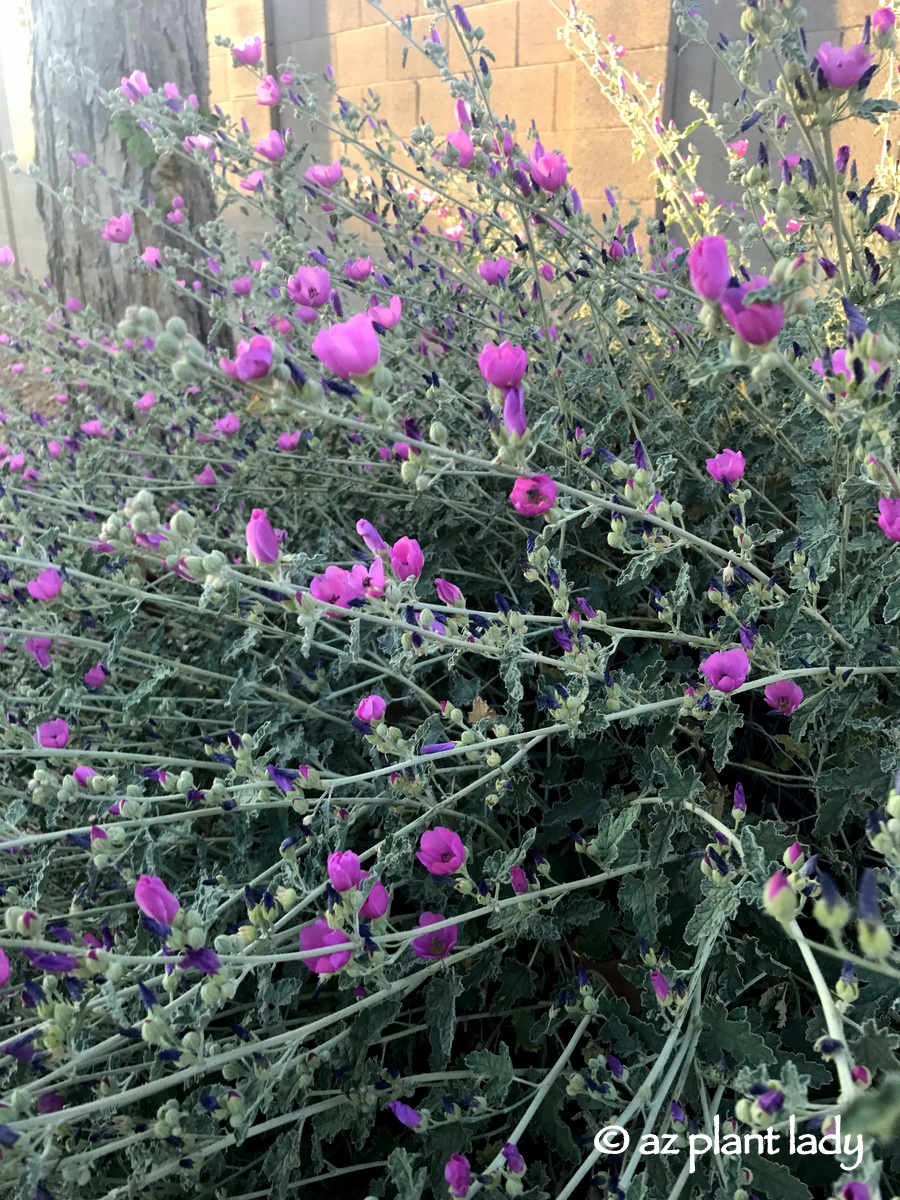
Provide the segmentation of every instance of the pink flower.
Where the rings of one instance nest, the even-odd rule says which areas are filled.
[[[314,164],[307,169],[304,175],[306,181],[327,190],[334,186],[341,177],[342,173],[342,168],[339,161],[335,161],[330,164]]]
[[[243,383],[266,376],[272,369],[274,345],[272,339],[264,335],[255,335],[249,342],[241,341],[238,346],[236,358],[231,373]],[[229,360],[220,359],[220,367]]]
[[[692,191],[691,196],[691,200],[696,204],[702,204],[707,198],[705,191],[699,187]]]
[[[347,944],[347,936],[343,931],[331,928],[325,918],[320,918],[301,928],[299,934],[300,951],[321,950]],[[347,949],[324,954],[303,960],[314,973],[321,975],[333,973],[342,969],[349,962],[353,950]]]
[[[670,987],[666,977],[661,971],[653,971],[651,974],[651,982],[656,996],[659,1003],[664,1005],[668,1002],[670,995]]]
[[[158,248],[149,245],[140,256],[141,259],[153,268],[157,268],[161,267],[161,254]]]
[[[701,663],[700,670],[705,676],[710,687],[728,694],[743,685],[750,673],[750,663],[746,652],[741,648],[735,648],[727,651],[719,651],[714,653]]]
[[[273,162],[280,160],[285,154],[285,146],[281,135],[277,130],[273,130],[254,145],[256,152],[262,157]]]
[[[882,531],[889,540],[900,542],[900,498],[881,497],[878,503],[880,515],[878,519],[878,524]]]
[[[175,917],[181,907],[179,902],[158,876],[142,874],[135,885],[135,901],[139,909],[148,917],[162,925],[171,927]]]
[[[536,142],[529,155],[529,160],[533,182],[547,192],[556,192],[565,182],[568,171],[568,165],[563,155],[555,152],[546,152],[541,143]]]
[[[746,140],[742,139],[727,143],[727,147],[736,158],[744,158],[750,143]]]
[[[101,234],[102,238],[112,243],[122,244],[128,241],[132,236],[133,228],[131,215],[126,213],[119,217],[110,217]]]
[[[501,389],[517,386],[522,380],[528,367],[528,356],[524,348],[505,341],[498,346],[493,343],[487,343],[482,350],[478,360],[479,369],[487,384]]]
[[[5,952],[0,947],[0,987],[4,987],[8,982],[11,974],[11,970],[9,960]],[[37,1102],[40,1106],[40,1101]]]
[[[274,77],[270,75],[266,75],[261,83],[257,86],[256,90],[257,100],[258,104],[265,106],[273,106],[277,104],[281,97],[281,90],[277,82]]]
[[[133,104],[138,102],[140,98],[149,95],[151,90],[145,73],[139,70],[135,70],[130,77],[122,77],[120,90],[122,95]]]
[[[871,22],[871,26],[873,34],[879,37],[884,37],[888,35],[893,28],[895,23],[895,14],[890,8],[882,7],[877,9],[872,13]]]
[[[283,451],[293,451],[299,443],[300,437],[300,430],[292,432],[285,432],[279,435],[277,442],[279,449]]]
[[[360,313],[346,321],[319,330],[312,343],[312,352],[332,373],[345,380],[364,376],[378,364],[380,352],[378,337],[367,314]]]
[[[692,286],[699,296],[711,302],[718,301],[730,281],[731,271],[726,240],[719,236],[708,236],[702,238],[694,244],[688,256],[688,264]]]
[[[797,233],[802,227],[804,222],[794,219],[789,219],[786,223],[786,233]]]
[[[455,585],[437,576],[434,581],[435,589],[439,600],[444,604],[450,606],[456,606],[462,603],[464,599],[461,590]]]
[[[495,260],[484,259],[481,263],[478,269],[480,275],[489,285],[495,285],[507,278],[510,267],[510,261],[503,256]]]
[[[295,304],[318,309],[328,302],[330,291],[330,277],[327,271],[319,267],[307,267],[301,266],[294,275],[288,280],[287,287],[288,295]]]
[[[362,877],[362,873],[358,856],[353,851],[333,852],[327,859],[327,871],[331,885],[340,893],[356,889]]]
[[[213,469],[208,463],[200,473],[194,476],[194,481],[202,486],[213,486],[217,484],[217,478]]]
[[[763,905],[767,912],[776,919],[783,922],[788,922],[792,920],[798,911],[798,903],[796,894],[783,870],[778,870],[766,883],[763,893]]]
[[[462,865],[466,857],[466,850],[459,836],[447,827],[437,827],[422,834],[418,851],[416,857],[432,875],[443,875],[455,873]]]
[[[824,42],[819,48],[816,54],[816,59],[828,85],[835,90],[847,90],[857,85],[871,65],[873,60],[864,43],[858,43],[845,50],[828,42]]]
[[[400,1101],[396,1100],[388,1101],[388,1107],[401,1124],[409,1128],[418,1128],[422,1121],[422,1114],[416,1110]]]
[[[250,520],[246,528],[246,538],[248,550],[257,563],[264,564],[274,563],[279,558],[279,549],[276,535],[264,509],[253,509]]]
[[[218,419],[214,422],[212,427],[213,431],[222,433],[226,435],[231,435],[237,433],[240,428],[240,419],[233,413],[228,412],[224,417]]]
[[[517,894],[524,894],[528,892],[529,888],[528,880],[525,871],[519,864],[511,868],[511,882],[512,890]]]
[[[46,669],[51,663],[50,652],[52,645],[52,639],[48,638],[38,637],[25,640],[24,645],[25,650],[33,655],[39,666]]]
[[[548,475],[540,474],[532,477],[518,477],[509,496],[512,505],[521,515],[534,516],[543,513],[553,507],[558,491],[555,483]]]
[[[15,257],[14,253],[10,247],[6,246],[4,247],[0,247],[0,266],[12,266],[15,262]]]
[[[239,186],[242,190],[249,191],[263,191],[265,176],[265,170],[258,169],[251,172],[246,179],[240,181]]]
[[[385,541],[372,523],[365,519],[360,519],[356,525],[356,530],[358,534],[363,540],[368,549],[375,553],[388,548]]]
[[[456,926],[449,926],[430,935],[425,933],[412,940],[410,944],[415,955],[420,959],[435,960],[443,958],[453,950],[458,938],[458,931]],[[445,920],[444,915],[428,911],[421,913],[416,929],[426,929],[430,926]]]
[[[515,435],[521,438],[527,430],[527,419],[524,407],[524,396],[522,387],[506,388],[504,399],[504,412],[503,417],[505,426],[510,435]]]
[[[40,573],[36,580],[27,582],[27,590],[33,599],[44,602],[52,601],[58,596],[62,588],[62,579],[58,571],[53,568],[49,568]]]
[[[262,45],[260,36],[245,38],[242,42],[232,46],[232,53],[234,58],[238,63],[250,67],[258,65],[262,58]]]
[[[448,149],[453,146],[459,157],[458,166],[462,169],[468,168],[474,157],[474,149],[472,141],[468,134],[461,129],[451,132],[447,137]]]
[[[791,680],[781,680],[765,686],[764,695],[767,702],[772,708],[787,716],[796,711],[803,699],[804,694],[801,688]]]
[[[412,578],[418,578],[423,568],[424,562],[424,556],[417,541],[408,537],[403,537],[393,544],[390,551],[390,558],[392,567],[398,578],[402,581]]]
[[[389,307],[379,305],[372,300],[369,305],[368,314],[371,320],[388,330],[397,325],[401,318],[402,306],[400,297],[392,296],[389,302]]]
[[[768,285],[768,280],[763,276],[754,276],[750,282],[728,285],[719,298],[725,319],[745,342],[758,346],[765,345],[778,335],[784,324],[783,308],[780,304],[764,303],[744,304],[744,298],[749,292],[761,289]]]
[[[86,785],[89,779],[96,776],[98,774],[92,767],[82,765],[75,768],[72,774],[77,784],[82,787]]]
[[[358,282],[368,278],[372,271],[372,263],[370,258],[366,257],[349,261],[344,268],[344,273],[346,277],[352,281]]]
[[[35,742],[43,748],[65,748],[69,739],[69,727],[66,721],[61,717],[39,725],[35,734]]]
[[[359,910],[359,916],[365,920],[373,920],[381,918],[387,913],[390,903],[390,898],[385,887],[380,880],[376,880],[369,891],[363,904]],[[371,877],[371,872],[362,872],[360,883],[357,886],[357,890],[362,891],[362,881]]]
[[[143,411],[149,410],[151,408],[156,404],[156,398],[153,392],[146,392],[139,399],[134,402],[136,408]]]
[[[464,1155],[454,1154],[450,1158],[445,1166],[444,1177],[450,1188],[451,1195],[455,1198],[462,1198],[466,1197],[471,1186],[472,1178],[469,1161]]]
[[[743,454],[726,448],[716,456],[706,460],[706,467],[709,474],[715,479],[721,482],[726,481],[732,485],[742,478],[745,470],[745,462]]]
[[[387,704],[383,697],[373,693],[360,701],[355,711],[357,719],[368,724],[379,723],[385,715]]]
[[[95,666],[91,668],[83,674],[83,680],[89,687],[102,688],[109,677],[101,662],[98,662]]]

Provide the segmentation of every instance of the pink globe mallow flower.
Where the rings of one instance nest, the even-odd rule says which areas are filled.
[[[36,580],[27,582],[27,590],[30,596],[37,601],[46,602],[52,601],[59,595],[62,588],[62,579],[58,571],[54,568],[48,568],[40,573]]]
[[[286,152],[285,145],[281,134],[277,130],[273,130],[255,144],[255,150],[260,157],[272,162],[276,162],[283,158]]]
[[[200,473],[193,477],[195,482],[202,486],[215,486],[217,483],[217,477],[212,467],[208,463]]]
[[[181,905],[177,899],[166,886],[159,876],[142,874],[135,885],[135,902],[143,914],[159,924],[170,928]]]
[[[434,581],[435,588],[438,598],[443,604],[454,607],[461,605],[464,601],[463,593],[457,586],[437,576]]]
[[[257,102],[259,105],[271,107],[277,104],[281,97],[281,89],[274,77],[270,75],[266,75],[260,84],[256,87]]]
[[[80,786],[85,786],[90,778],[97,776],[97,772],[91,767],[84,765],[80,765],[73,771],[72,775],[76,783]]]
[[[734,484],[742,478],[745,470],[745,461],[742,453],[727,448],[717,455],[706,460],[706,468],[709,474],[716,480],[730,484]]]
[[[313,973],[320,975],[330,974],[341,970],[349,961],[352,954],[352,948],[328,951],[330,947],[347,945],[348,937],[342,930],[331,928],[326,919],[320,918],[301,928],[299,932],[300,951],[320,950],[326,952],[314,957],[310,957],[303,960]]]
[[[522,515],[529,516],[540,515],[553,507],[557,496],[557,488],[555,483],[548,475],[540,474],[532,477],[520,477],[516,480],[509,497],[511,505]]]
[[[380,880],[376,880],[369,891],[359,911],[359,916],[365,920],[376,920],[386,915],[390,905],[390,898],[386,889]],[[371,872],[363,871],[360,882],[357,886],[357,891],[362,891],[363,882],[371,877]]]
[[[456,944],[458,936],[458,929],[454,924],[430,934],[424,933],[412,940],[410,944],[414,953],[418,958],[428,960],[437,960],[445,957],[452,951]],[[443,915],[425,910],[421,915],[416,929],[426,929],[430,926],[446,920]]]
[[[402,581],[412,578],[418,578],[424,566],[424,555],[417,541],[408,537],[403,537],[393,544],[390,550],[390,557],[391,565],[398,578]]]
[[[349,260],[344,269],[344,273],[347,278],[354,282],[359,282],[364,280],[370,276],[372,272],[372,263],[370,257]]]
[[[528,366],[528,353],[520,346],[514,345],[505,340],[499,346],[494,343],[486,343],[479,356],[478,365],[483,378],[488,385],[503,389],[517,386],[522,381]]]
[[[379,363],[380,349],[378,338],[368,314],[360,313],[343,322],[319,330],[312,342],[312,353],[335,375],[345,380],[366,376]]]
[[[116,244],[123,244],[131,239],[133,232],[132,216],[126,213],[118,217],[110,217],[101,233],[103,239]]]
[[[803,691],[797,684],[790,680],[779,680],[766,686],[764,690],[764,696],[769,706],[786,716],[792,715],[800,705],[804,697]]]
[[[432,875],[445,875],[455,873],[464,863],[466,856],[466,849],[458,834],[446,827],[440,826],[422,833],[416,857]]]
[[[887,37],[893,29],[895,24],[895,14],[892,9],[885,7],[880,7],[873,12],[871,16],[871,28],[873,35],[879,38]]]
[[[444,1177],[450,1189],[451,1196],[458,1200],[467,1196],[472,1183],[472,1175],[469,1160],[462,1154],[453,1154],[445,1165]]]
[[[258,564],[271,564],[277,561],[279,554],[278,540],[265,510],[259,509],[252,509],[251,518],[246,527],[246,540],[249,553]]]
[[[12,266],[15,262],[15,255],[12,249],[8,246],[0,247],[0,266]]]
[[[688,264],[691,282],[694,289],[702,298],[711,302],[717,302],[732,278],[726,240],[719,236],[708,236],[702,238],[693,245],[688,256]]]
[[[372,694],[360,701],[355,711],[357,719],[368,724],[379,723],[385,715],[387,704],[384,698],[376,694]]]
[[[280,434],[277,440],[278,449],[288,452],[295,450],[300,440],[300,430],[290,432],[284,432]]]
[[[530,170],[532,181],[545,191],[552,193],[560,189],[565,182],[568,172],[568,165],[564,156],[556,152],[546,152],[541,142],[536,142],[529,155]]]
[[[145,72],[136,69],[130,76],[121,78],[120,93],[133,104],[138,102],[141,98],[150,94],[151,90]]]
[[[508,433],[521,438],[527,430],[527,419],[524,406],[524,396],[522,387],[506,388],[504,399],[503,421]]]
[[[368,549],[375,553],[387,549],[387,545],[382,537],[373,524],[364,518],[357,521],[356,528],[357,533],[361,537]]]
[[[882,497],[878,503],[879,511],[878,526],[890,541],[900,542],[900,498]]]
[[[102,688],[108,680],[109,676],[102,663],[98,662],[83,674],[82,678],[87,686],[95,688]]]
[[[494,260],[484,259],[478,267],[479,275],[490,285],[496,285],[507,279],[511,263],[504,256]]]
[[[741,648],[734,648],[730,650],[715,652],[701,663],[700,670],[705,676],[710,687],[725,693],[729,693],[742,686],[750,672],[750,661],[745,651]]]
[[[769,283],[764,276],[756,275],[751,281],[738,284],[729,284],[719,298],[724,317],[735,332],[748,344],[758,346],[766,345],[774,339],[784,326],[783,305],[765,302],[745,304],[744,299],[749,292],[764,289]]]
[[[829,87],[835,90],[848,90],[856,86],[871,66],[873,58],[864,43],[858,43],[846,49],[824,41],[817,51],[815,56],[819,67]]]
[[[388,306],[379,305],[372,300],[369,305],[368,314],[371,320],[387,330],[394,328],[400,321],[402,313],[402,303],[400,297],[392,295]]]
[[[288,295],[293,302],[304,307],[318,309],[328,302],[331,288],[329,273],[324,268],[313,266],[301,266],[288,281],[287,286]]]
[[[333,187],[342,176],[342,168],[339,161],[335,161],[330,164],[315,164],[309,167],[304,174],[304,179],[308,182],[327,190]]]
[[[472,163],[475,151],[471,138],[463,129],[451,132],[447,137],[448,150],[452,147],[458,156],[458,165],[461,169],[465,169]]]
[[[61,749],[67,747],[70,731],[67,723],[63,718],[58,718],[39,725],[34,735],[35,743],[46,749]]]
[[[257,66],[262,58],[262,41],[259,35],[252,37],[247,37],[241,42],[232,46],[232,54],[236,62],[249,67]]]
[[[327,871],[330,883],[337,892],[341,893],[356,889],[362,877],[362,872],[358,856],[353,851],[338,851],[329,855],[327,862]]]
[[[236,357],[233,363],[223,357],[219,361],[219,367],[243,383],[267,376],[273,366],[274,346],[272,339],[264,335],[256,335],[248,342],[242,341],[238,344]]]

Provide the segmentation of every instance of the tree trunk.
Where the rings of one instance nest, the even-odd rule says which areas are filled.
[[[56,193],[68,186],[74,193],[75,211],[66,208],[45,188],[38,188],[38,208],[46,230],[50,276],[61,298],[79,296],[111,324],[121,319],[128,304],[154,307],[162,319],[182,315],[192,332],[205,343],[210,325],[206,309],[191,295],[189,275],[183,296],[170,294],[152,272],[133,268],[131,260],[150,244],[163,248],[181,244],[177,228],[152,230],[144,217],[134,218],[134,238],[122,247],[102,241],[99,229],[85,225],[78,212],[86,207],[105,216],[120,215],[129,207],[104,177],[74,165],[71,155],[82,153],[107,172],[110,180],[143,197],[154,194],[156,205],[165,212],[174,194],[184,197],[188,225],[193,231],[216,215],[216,201],[204,172],[174,155],[165,155],[152,166],[143,168],[128,151],[98,97],[70,74],[53,68],[51,58],[61,56],[95,71],[103,88],[112,88],[136,69],[143,70],[154,90],[171,80],[185,97],[194,92],[202,107],[208,105],[209,79],[205,0],[146,0],[124,4],[119,0],[31,0],[33,31],[32,107],[36,138],[36,162],[41,176]]]

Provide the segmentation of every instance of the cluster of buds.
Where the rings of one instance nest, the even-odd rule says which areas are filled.
[[[186,321],[179,317],[172,317],[167,321],[165,329],[155,340],[153,353],[163,361],[170,364],[173,376],[179,384],[194,384],[215,373],[216,369],[210,361],[208,353],[202,344],[188,332]]]
[[[717,833],[715,842],[708,843],[700,861],[700,872],[713,883],[717,885],[722,884],[733,878],[742,865],[740,857],[735,849],[730,847],[728,839]]]

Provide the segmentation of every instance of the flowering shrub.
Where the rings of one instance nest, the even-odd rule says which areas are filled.
[[[798,5],[757,0],[743,13],[748,42],[718,51],[745,90],[725,125],[698,101],[726,156],[745,211],[713,204],[660,105],[585,15],[573,10],[565,36],[653,162],[665,218],[630,216],[610,188],[606,213],[585,214],[562,155],[492,110],[489,48],[462,6],[429,0],[433,28],[422,46],[403,22],[394,33],[437,64],[447,84],[446,127],[391,131],[373,98],[362,111],[288,62],[264,76],[260,37],[233,47],[235,70],[256,72],[259,103],[280,108],[284,128],[258,140],[137,69],[103,102],[133,115],[153,146],[203,164],[222,201],[264,215],[271,230],[246,258],[223,217],[196,229],[183,198],[110,193],[109,212],[86,214],[96,232],[177,293],[189,271],[217,333],[236,330],[233,359],[142,307],[108,330],[82,300],[9,275],[1,338],[10,375],[0,451],[3,675],[2,852],[0,1179],[7,1194],[48,1197],[285,1196],[318,1180],[328,1196],[586,1196],[838,1197],[862,1200],[900,1188],[895,1164],[878,1150],[900,1121],[893,1022],[900,912],[900,702],[900,482],[896,472],[898,194],[892,165],[866,183],[833,130],[852,116],[882,128],[894,110],[894,12],[879,8],[852,48],[808,46]],[[747,1133],[840,1130],[865,1137],[859,1153],[767,1156]],[[718,1122],[737,1147],[695,1161],[637,1151],[639,1136],[703,1137]],[[304,157],[307,126],[331,129],[342,151],[330,165]],[[23,373],[53,393],[37,412],[21,411],[14,382]],[[182,249],[137,244],[138,212],[153,229],[175,226]],[[631,1131],[630,1153],[593,1138],[609,1124]],[[705,42],[704,20],[675,0],[683,31]],[[778,51],[774,91],[759,74],[761,49]],[[454,77],[445,46],[458,41],[470,69]]]

